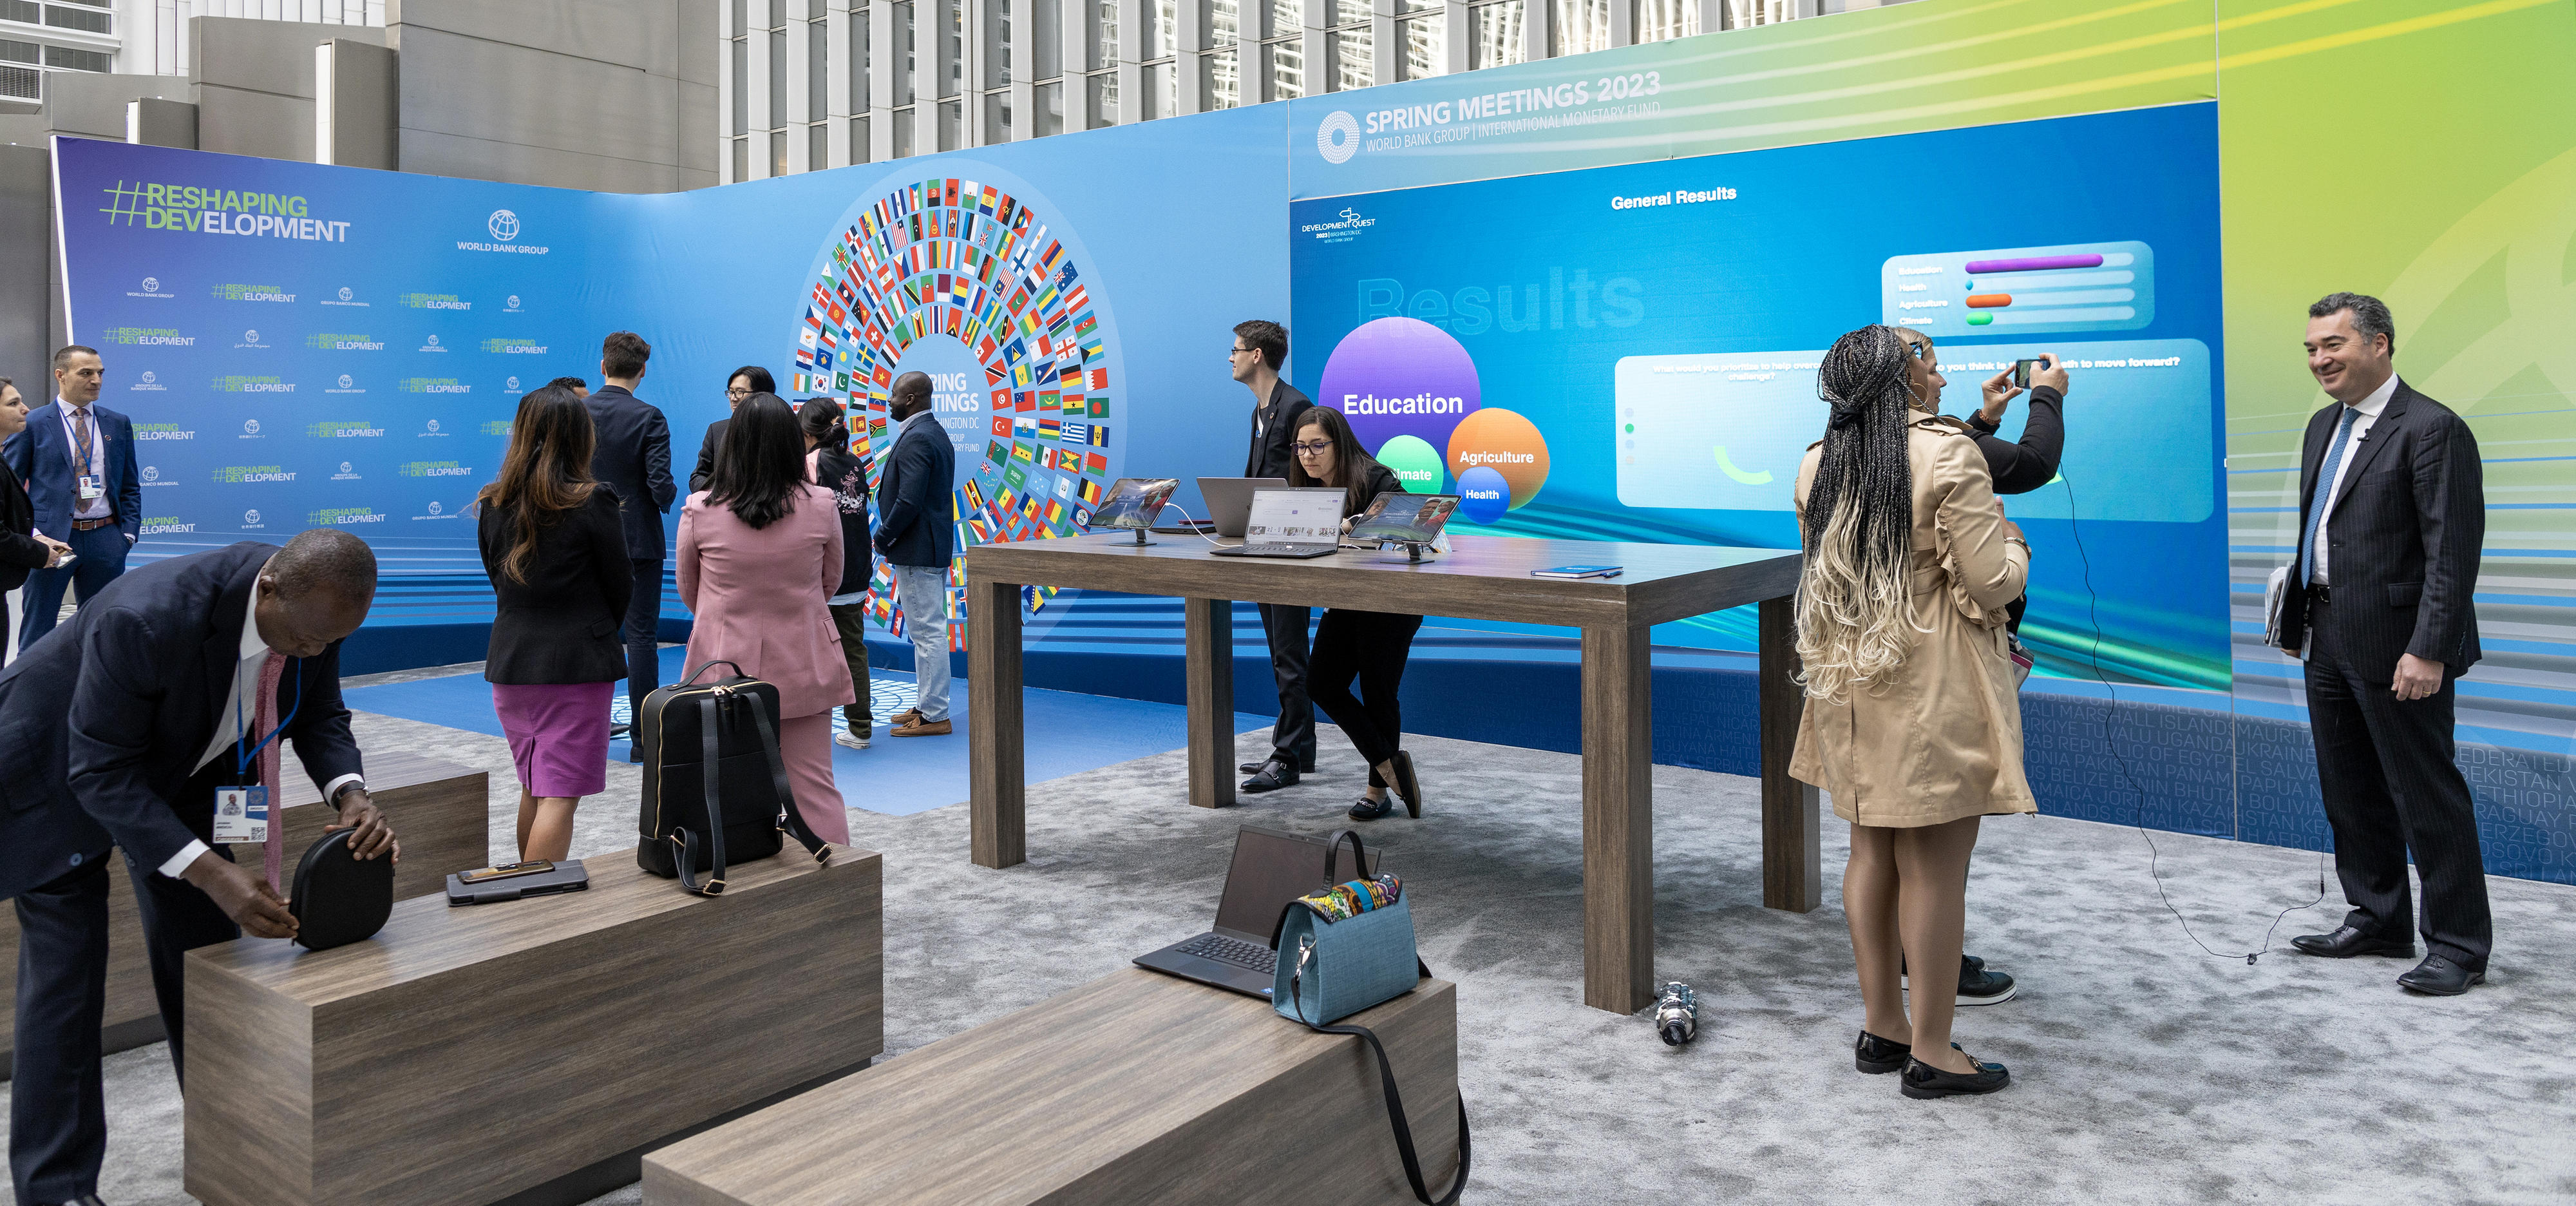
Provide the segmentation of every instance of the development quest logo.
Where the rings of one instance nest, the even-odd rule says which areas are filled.
[[[109,201],[100,210],[109,226],[134,226],[177,233],[271,238],[347,243],[352,223],[314,217],[304,196],[122,180],[102,191]]]

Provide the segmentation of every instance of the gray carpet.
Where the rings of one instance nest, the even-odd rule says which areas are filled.
[[[1957,1033],[1970,1052],[2011,1065],[2016,1083],[1994,1098],[1921,1103],[1900,1098],[1893,1078],[1855,1074],[1847,1050],[1861,1018],[1837,896],[1843,827],[1827,818],[1827,907],[1804,917],[1759,908],[1758,801],[1751,779],[1656,767],[1660,973],[1695,984],[1704,1006],[1699,1042],[1668,1050],[1644,1023],[1580,1005],[1579,759],[1566,755],[1422,737],[1411,742],[1430,801],[1426,818],[1368,827],[1409,886],[1428,964],[1461,984],[1461,1067],[1478,1140],[1470,1202],[1855,1201],[2242,1202],[2394,1200],[2563,1201],[2576,1193],[2576,1080],[2564,1053],[2576,1031],[2576,888],[2491,880],[2500,948],[2487,985],[2458,1000],[2412,998],[2393,987],[2398,961],[2314,961],[2288,952],[2288,934],[2331,927],[2338,901],[2290,916],[2259,965],[2202,955],[2159,902],[2137,831],[2048,817],[1990,820],[1970,885],[1970,949],[2021,979],[2019,1000],[1963,1013]],[[1031,787],[1028,865],[998,872],[970,865],[963,804],[900,818],[853,812],[854,842],[886,855],[887,1041],[891,1057],[1122,967],[1128,958],[1205,925],[1238,824],[1328,832],[1364,778],[1357,756],[1328,728],[1320,777],[1219,813],[1187,807],[1178,751]],[[2203,941],[2236,952],[2260,940],[2275,911],[2316,896],[2318,858],[2298,852],[2159,833],[2167,889]],[[163,1046],[109,1058],[109,1203],[181,1204],[178,1099]],[[516,796],[503,740],[378,716],[358,718],[368,749],[415,748],[493,770],[494,854],[506,854]],[[630,847],[635,771],[615,767],[608,792],[580,815],[576,855]],[[601,1202],[638,1202],[633,1186]]]

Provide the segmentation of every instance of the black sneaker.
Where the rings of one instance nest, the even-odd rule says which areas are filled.
[[[2004,1065],[1966,1057],[1979,1070],[1970,1074],[1955,1074],[1935,1068],[1909,1056],[1900,1079],[1900,1091],[1904,1097],[1916,1099],[1933,1099],[1951,1096],[1991,1094],[2007,1086],[2011,1080]],[[1952,1048],[1966,1054],[1954,1042]]]
[[[1961,1006],[1974,1006],[1998,1004],[2011,1000],[2016,992],[2015,980],[2009,974],[1987,970],[1982,959],[1964,954],[1956,989],[1955,1004]],[[1910,974],[1901,974],[1900,987],[1910,989]]]

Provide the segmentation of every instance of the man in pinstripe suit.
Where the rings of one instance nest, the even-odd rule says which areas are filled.
[[[2397,982],[2413,992],[2455,996],[2483,980],[2491,945],[2491,921],[2473,799],[2454,758],[2454,684],[2482,656],[2473,604],[2485,517],[2480,457],[2474,436],[2459,415],[2406,385],[2393,371],[2394,323],[2380,299],[2339,291],[2310,306],[2306,343],[2311,372],[2336,403],[2312,416],[2302,444],[2300,545],[2282,606],[2281,646],[2304,657],[2307,696],[2323,794],[2340,880],[2353,909],[2334,932],[2292,939],[2302,952],[2325,957],[2414,957],[2408,863],[2410,853],[2423,881],[2426,958]]]

